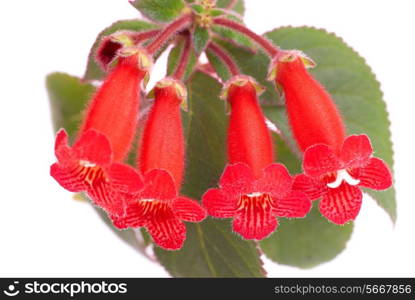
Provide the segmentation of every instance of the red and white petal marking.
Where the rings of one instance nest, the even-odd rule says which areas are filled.
[[[272,199],[269,195],[263,194],[253,195],[243,195],[238,202],[238,213],[233,222],[233,230],[238,233],[244,238],[247,239],[262,240],[271,234],[276,228],[278,223],[276,217],[273,212]]]
[[[327,193],[323,197],[319,204],[320,212],[328,219],[335,224],[342,225],[356,218],[360,210],[362,202],[362,193],[359,187],[353,186],[344,183],[336,189],[329,189]]]
[[[172,214],[171,216],[167,217],[152,218],[147,221],[146,226],[149,233],[152,237],[154,242],[159,246],[167,250],[179,250],[183,245],[186,238],[186,227],[180,219],[176,217]]]

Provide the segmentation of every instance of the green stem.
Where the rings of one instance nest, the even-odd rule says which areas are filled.
[[[213,52],[216,56],[222,60],[227,67],[233,77],[234,76],[240,74],[240,71],[238,67],[230,55],[227,54],[220,46],[213,42],[209,42],[207,49]]]
[[[187,34],[184,39],[184,45],[181,53],[180,56],[178,64],[173,74],[172,73],[172,77],[178,80],[182,80],[186,72],[186,68],[188,64],[190,56],[191,44],[190,34]]]

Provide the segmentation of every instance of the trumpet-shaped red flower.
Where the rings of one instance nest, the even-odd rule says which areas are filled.
[[[262,173],[258,178],[254,174],[252,168],[243,163],[237,163],[226,167],[220,179],[219,189],[209,189],[204,195],[202,201],[210,216],[221,218],[234,218],[233,223],[233,230],[238,233],[246,239],[253,239],[260,240],[271,234],[276,228],[278,224],[276,217],[304,217],[309,211],[311,207],[311,203],[307,196],[302,192],[298,191],[291,191],[293,180],[285,167],[281,164],[274,163],[263,169]]]
[[[220,218],[234,218],[233,225],[233,230],[241,235],[246,239],[252,239],[261,240],[273,232],[277,226],[277,217],[304,217],[311,208],[311,202],[304,193],[291,190],[293,180],[284,165],[273,163],[274,155],[270,133],[266,125],[264,116],[258,103],[257,96],[258,89],[253,79],[245,76],[236,76],[229,81],[225,88],[225,94],[231,106],[231,112],[228,131],[228,156],[231,164],[227,166],[220,180],[220,189],[209,189],[203,196],[202,201],[210,215]]]
[[[86,191],[95,204],[103,208],[112,214],[119,215],[124,214],[124,205],[122,197],[123,193],[135,192],[142,187],[142,181],[134,169],[121,164],[129,149],[136,131],[140,94],[140,84],[150,65],[149,59],[141,50],[128,48],[124,56],[119,57],[118,63],[108,75],[103,84],[93,97],[89,106],[77,140],[71,149],[68,145],[68,138],[66,133],[63,129],[58,133],[55,146],[55,151],[58,162],[51,166],[51,175],[65,188],[72,192]]]
[[[126,214],[122,217],[112,216],[113,221],[115,226],[121,229],[132,227],[145,227],[148,231],[156,244],[165,249],[176,250],[181,248],[186,238],[186,228],[182,221],[201,222],[206,216],[206,212],[196,201],[177,195],[182,183],[184,164],[184,139],[181,118],[180,106],[186,99],[186,89],[178,80],[167,78],[158,83],[154,89],[155,99],[144,130],[138,160],[139,169],[144,175],[144,190],[131,196],[127,202]]]
[[[181,248],[186,238],[186,228],[183,221],[192,222],[201,222],[206,216],[206,211],[199,205],[197,201],[178,195],[175,183],[172,177],[166,170],[155,169],[144,175],[144,189],[130,198],[127,202],[126,214],[122,217],[113,216],[113,222],[116,227],[120,229],[142,227],[146,228],[156,244],[165,249],[172,250],[176,250]]]
[[[332,146],[337,150],[342,144],[346,136],[346,130],[341,115],[332,99],[330,95],[320,83],[312,77],[306,68],[314,65],[311,60],[299,51],[288,51],[280,53],[274,62],[272,74],[271,78],[275,78],[277,87],[283,90],[289,122],[294,136],[300,149],[304,151],[310,146],[320,143]]]
[[[386,164],[379,158],[372,157],[373,150],[369,138],[365,135],[353,135],[346,138],[343,144],[341,151],[337,154],[332,147],[324,144],[318,144],[310,147],[305,151],[303,164],[304,174],[296,176],[294,184],[294,189],[303,191],[313,200],[322,197],[319,205],[321,213],[331,221],[337,224],[342,224],[355,219],[359,212],[362,200],[362,193],[359,187],[364,187],[376,190],[383,190],[389,188],[392,184],[391,173]]]
[[[57,134],[55,146],[55,152],[58,162],[53,164],[50,171],[52,176],[66,189],[72,192],[77,192],[86,191],[96,205],[115,215],[123,215],[125,203],[123,202],[124,194],[135,193],[139,191],[143,186],[140,175],[130,166],[113,162],[111,155],[111,147],[107,138],[100,133],[92,129],[85,132],[75,143],[72,148],[68,146],[68,136],[65,130],[61,129]]]

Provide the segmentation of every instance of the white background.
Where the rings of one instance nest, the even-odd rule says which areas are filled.
[[[54,71],[63,71],[80,77],[83,73],[88,52],[98,32],[116,20],[137,17],[137,12],[124,0],[48,0],[20,1],[0,1],[0,141],[0,276],[109,276],[164,277],[168,275],[162,267],[148,260],[120,241],[102,222],[88,204],[72,200],[70,194],[48,176],[50,164],[54,162],[52,132],[47,95],[44,86],[45,75]],[[270,0],[266,1],[246,0],[246,22],[254,31],[261,33],[282,25],[309,25],[333,31],[366,58],[381,83],[391,120],[395,155],[395,176],[398,201],[398,221],[394,227],[385,212],[377,206],[373,200],[366,198],[347,249],[334,260],[310,270],[275,265],[265,260],[269,275],[277,277],[354,276],[415,276],[414,218],[415,213],[413,140],[415,127],[414,70],[414,34],[413,1],[364,1]],[[161,73],[155,73],[152,81],[161,77]]]

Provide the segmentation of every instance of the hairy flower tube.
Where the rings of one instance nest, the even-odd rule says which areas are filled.
[[[144,175],[144,190],[130,196],[127,200],[126,214],[122,217],[112,216],[114,225],[120,229],[142,227],[146,228],[156,244],[165,249],[172,250],[177,250],[181,248],[186,238],[186,228],[183,221],[192,222],[201,222],[206,216],[206,212],[196,201],[179,195],[182,182],[184,166],[184,142],[180,106],[186,99],[186,91],[184,86],[176,80],[171,78],[166,78],[158,83],[154,89],[155,99],[144,130],[138,158],[138,165],[140,170]]]
[[[87,110],[85,118],[73,147],[68,146],[67,135],[65,131],[59,131],[56,140],[55,151],[58,162],[51,166],[51,174],[63,187],[72,192],[86,191],[96,205],[100,206],[111,214],[118,215],[124,215],[124,206],[122,193],[136,192],[142,185],[142,181],[134,169],[126,165],[121,164],[129,149],[136,131],[140,96],[140,85],[150,65],[148,57],[138,49],[127,49],[128,55],[120,56],[117,65],[108,75],[103,84],[94,95]]]
[[[372,157],[373,150],[369,139],[366,135],[350,136],[346,138],[346,130],[342,119],[331,97],[321,84],[312,77],[306,70],[306,66],[310,61],[298,51],[289,51],[277,57],[274,68],[274,72],[276,83],[282,89],[284,93],[288,116],[294,136],[304,154],[303,166],[304,174],[297,176],[293,187],[308,194],[311,199],[322,198],[319,204],[320,212],[331,221],[336,224],[343,224],[356,218],[360,210],[362,199],[362,193],[358,186],[379,190],[388,189],[392,184],[391,173],[386,164],[380,159]]]
[[[245,76],[236,76],[229,81],[225,88],[225,94],[231,106],[228,133],[228,155],[230,164],[226,166],[219,183],[220,188],[209,189],[203,196],[202,201],[208,212],[211,216],[221,218],[233,218],[233,230],[246,239],[260,240],[271,234],[277,227],[277,217],[304,217],[309,211],[311,207],[311,202],[303,192],[292,190],[293,179],[283,164],[273,163],[274,157],[271,137],[257,99],[257,90],[255,80]]]

